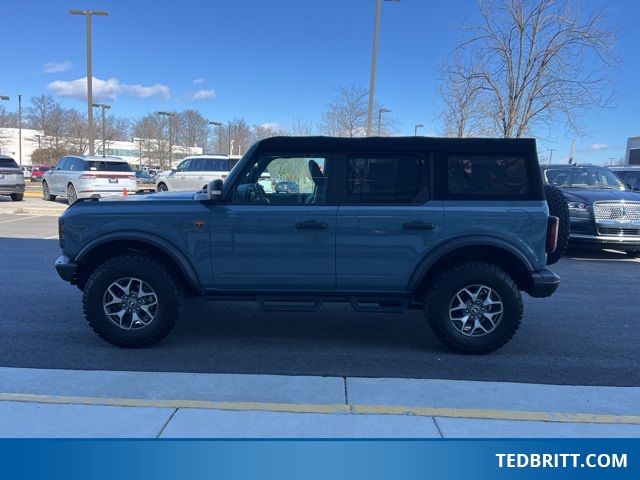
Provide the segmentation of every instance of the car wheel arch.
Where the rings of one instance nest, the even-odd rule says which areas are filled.
[[[493,237],[471,236],[447,241],[429,252],[421,261],[414,271],[409,283],[409,291],[413,292],[419,296],[423,294],[431,279],[444,268],[466,261],[484,261],[501,268],[513,278],[520,290],[527,291],[532,287],[530,274],[534,269],[531,263],[522,252],[506,241]]]
[[[201,283],[194,268],[184,254],[174,245],[166,240],[150,234],[139,232],[117,232],[119,233],[104,236],[94,240],[83,248],[75,257],[75,262],[79,264],[79,278],[87,277],[95,266],[115,256],[129,252],[142,252],[153,256],[162,260],[171,267],[184,283],[184,287],[193,292],[201,292]]]

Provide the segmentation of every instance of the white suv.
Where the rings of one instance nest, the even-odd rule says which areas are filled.
[[[179,163],[177,167],[168,172],[164,172],[158,175],[156,181],[156,191],[182,191],[206,189],[207,184],[216,179],[225,179],[231,170],[239,160],[220,155],[199,155],[187,157]]]
[[[13,201],[19,201],[23,200],[25,188],[24,176],[20,168],[12,157],[0,155],[0,195],[9,195]]]
[[[43,174],[43,199],[48,200],[55,200],[56,196],[66,197],[70,205],[80,198],[100,198],[104,196],[123,195],[130,193],[135,193],[137,189],[135,175],[129,164],[125,160],[115,157],[87,156],[65,156],[52,168]]]

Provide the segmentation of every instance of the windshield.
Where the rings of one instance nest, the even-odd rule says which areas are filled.
[[[127,172],[131,172],[132,170],[129,164],[125,162],[101,161],[86,161],[86,170],[95,171],[106,171]]]
[[[569,167],[565,168],[558,168],[546,169],[544,172],[545,181],[549,184],[561,187],[599,189],[605,189],[626,190],[624,183],[614,174],[606,168],[596,167]]]

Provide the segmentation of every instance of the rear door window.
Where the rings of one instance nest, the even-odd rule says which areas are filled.
[[[421,157],[410,155],[391,155],[387,156],[351,156],[347,162],[345,204],[414,204],[426,202],[428,198],[427,185],[427,162]]]

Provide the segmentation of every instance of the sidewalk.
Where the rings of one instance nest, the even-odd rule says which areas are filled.
[[[0,437],[245,437],[264,438],[289,437],[413,437],[436,438],[480,437],[640,437],[640,388],[563,386],[436,380],[349,378],[130,372],[52,370],[0,368]]]

